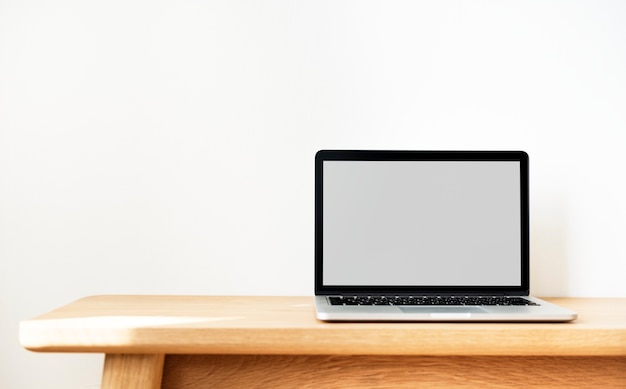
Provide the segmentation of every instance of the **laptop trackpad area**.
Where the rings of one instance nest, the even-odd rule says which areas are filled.
[[[399,307],[403,313],[420,314],[429,315],[435,318],[439,317],[442,318],[467,318],[474,314],[487,312],[486,310],[479,307],[465,307],[461,306],[445,307],[432,307],[434,306],[422,307],[411,306],[409,307]]]

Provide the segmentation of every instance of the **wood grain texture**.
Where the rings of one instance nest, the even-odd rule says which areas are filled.
[[[315,319],[312,297],[124,296],[92,296],[77,301],[34,319],[22,322],[20,326],[20,340],[23,346],[33,351],[168,354],[215,354],[370,355],[514,355],[626,356],[626,299],[557,298],[548,300],[578,312],[578,319],[572,323],[325,323]]]
[[[101,389],[133,388],[136,389],[156,389],[161,388],[161,382],[163,373],[164,359],[164,354],[108,354],[105,359]]]
[[[580,387],[626,388],[626,357],[495,357],[491,356],[467,357],[461,356],[447,357],[393,356],[333,356],[219,355],[169,355],[166,359],[162,388],[167,389],[198,388],[345,388],[446,388],[465,387],[498,388],[545,388]]]

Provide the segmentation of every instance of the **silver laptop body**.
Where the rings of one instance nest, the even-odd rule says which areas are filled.
[[[528,155],[521,151],[397,151],[321,150],[315,156],[315,302],[317,318],[326,321],[568,321],[576,319],[577,313],[529,296],[529,224]]]

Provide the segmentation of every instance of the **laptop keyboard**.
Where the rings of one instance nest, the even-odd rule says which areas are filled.
[[[366,296],[361,296],[347,297],[341,296],[339,297],[329,297],[329,302],[333,305],[399,305],[404,306],[408,305],[419,306],[446,305],[465,305],[512,306],[534,306],[539,305],[529,300],[519,297],[495,296],[466,296],[462,297],[456,296],[421,296],[417,297],[409,296],[398,296],[390,297],[382,296],[378,297]]]

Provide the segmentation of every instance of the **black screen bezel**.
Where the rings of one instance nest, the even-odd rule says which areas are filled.
[[[529,171],[528,154],[523,151],[414,151],[348,150],[319,150],[315,156],[315,291],[315,295],[361,295],[366,294],[399,295],[421,294],[428,295],[452,295],[456,294],[473,295],[529,295]],[[519,286],[408,286],[388,286],[344,285],[323,285],[323,161],[515,161],[520,162],[520,176],[521,264],[521,278]]]

